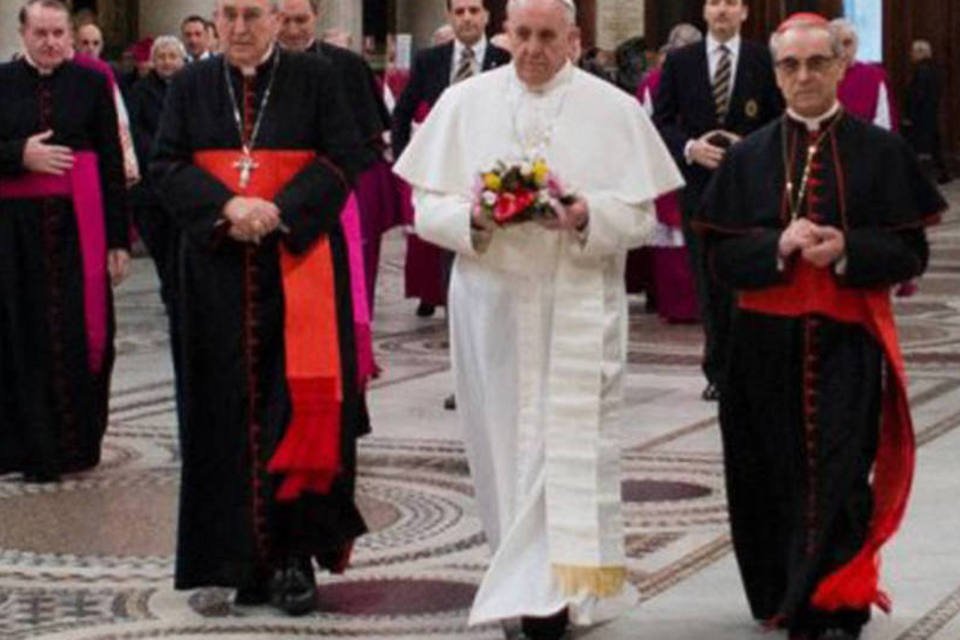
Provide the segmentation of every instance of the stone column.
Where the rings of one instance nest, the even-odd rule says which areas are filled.
[[[19,11],[23,4],[22,0],[0,0],[0,61],[5,62],[10,60],[14,53],[19,52],[21,45],[18,30],[19,25],[18,18]]]
[[[430,46],[430,39],[435,29],[446,22],[446,6],[444,0],[396,0],[396,29],[398,33],[409,33],[413,35],[414,45],[417,49]]]
[[[362,2],[358,0],[321,0],[321,7],[322,14],[319,28],[321,33],[317,35],[322,36],[324,31],[328,29],[344,29],[352,34],[352,48],[359,52],[362,46],[363,28]]]
[[[180,22],[189,15],[196,14],[208,19],[212,19],[215,4],[215,0],[165,0],[161,1],[139,2],[139,37],[166,35],[180,36]]]
[[[615,49],[617,45],[625,40],[645,33],[644,4],[641,0],[597,0],[597,30],[596,45],[602,49],[611,50]]]

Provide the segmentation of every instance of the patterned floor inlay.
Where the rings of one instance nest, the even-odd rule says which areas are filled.
[[[56,485],[25,485],[15,476],[0,477],[0,640],[87,640],[332,638],[438,640],[490,640],[504,638],[499,626],[466,627],[467,612],[489,558],[454,413],[442,410],[442,399],[451,390],[445,317],[415,318],[413,302],[402,300],[402,237],[393,233],[385,244],[377,301],[376,354],[384,370],[369,394],[375,433],[360,444],[358,502],[372,532],[358,541],[353,565],[345,576],[320,575],[320,612],[302,619],[287,619],[267,607],[235,607],[229,589],[205,589],[180,594],[172,589],[179,467],[176,419],[165,321],[148,261],[136,261],[134,278],[118,292],[119,356],[103,463],[95,471],[71,477]],[[745,620],[722,640],[746,638],[738,629],[753,629],[742,604],[728,533],[721,449],[714,405],[700,401],[700,328],[688,325],[665,325],[643,311],[642,299],[631,300],[627,403],[624,413],[623,492],[629,577],[641,592],[640,621],[646,610],[723,566],[730,573],[700,589],[699,598],[730,593],[733,620]],[[960,477],[952,478],[960,446],[960,226],[954,216],[934,233],[932,268],[915,297],[896,300],[921,459],[916,496],[953,505]],[[932,547],[915,560],[925,566],[958,566],[951,583],[917,592],[889,623],[876,625],[863,640],[955,640],[960,637],[960,594],[955,584],[960,562]],[[950,515],[919,503],[902,535],[919,541],[943,534],[937,521]],[[624,632],[598,628],[588,639],[691,640],[708,636],[671,631],[668,636],[644,635],[627,622]],[[913,580],[911,549],[896,548],[898,572]],[[699,615],[698,595],[666,608],[694,618]]]

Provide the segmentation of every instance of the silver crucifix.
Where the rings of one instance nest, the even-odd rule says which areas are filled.
[[[248,153],[245,152],[240,159],[233,164],[233,168],[240,172],[239,183],[240,188],[243,189],[247,187],[251,177],[251,173],[261,165]]]

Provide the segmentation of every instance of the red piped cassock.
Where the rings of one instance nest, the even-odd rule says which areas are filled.
[[[359,139],[329,61],[313,55],[276,52],[249,78],[230,68],[229,76],[242,118],[244,139],[250,139],[272,74],[276,75],[253,152],[257,165],[246,188],[239,184],[240,139],[225,78],[223,57],[196,63],[174,78],[159,129],[152,175],[183,236],[179,258],[182,400],[180,411],[182,478],[175,587],[241,586],[288,556],[312,556],[330,570],[342,570],[354,539],[366,530],[354,501],[356,437],[369,428],[357,382],[349,265],[340,216],[361,156]],[[235,194],[263,197],[277,204],[286,231],[272,234],[257,245],[232,241],[221,210]]]
[[[754,618],[801,631],[839,628],[856,631],[868,620],[871,604],[889,610],[890,602],[879,581],[880,549],[899,527],[907,504],[914,464],[914,444],[904,369],[889,297],[889,286],[918,275],[926,268],[928,249],[924,228],[937,220],[946,203],[920,172],[914,157],[898,137],[840,112],[821,123],[816,133],[790,118],[776,121],[733,148],[712,184],[696,226],[706,237],[712,274],[740,292],[727,386],[721,398],[720,415],[732,531],[736,554]],[[800,216],[845,231],[846,263],[819,269],[797,257],[778,264],[778,240],[790,217],[785,175],[799,186],[808,147],[819,142]]]

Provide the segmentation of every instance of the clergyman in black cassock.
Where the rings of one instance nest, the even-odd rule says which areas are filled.
[[[843,113],[835,97],[841,71],[825,19],[808,17],[789,20],[777,35],[777,77],[787,99],[788,114],[732,147],[709,189],[694,227],[703,233],[712,275],[737,292],[739,308],[733,325],[727,387],[720,399],[720,420],[734,546],[752,615],[770,626],[788,626],[792,639],[857,638],[873,604],[888,609],[890,600],[878,587],[879,548],[895,533],[904,512],[912,476],[914,448],[903,370],[890,303],[889,286],[921,274],[929,258],[924,226],[936,222],[946,203],[921,173],[914,156],[901,138]]]
[[[354,503],[356,436],[368,427],[358,392],[347,255],[339,218],[361,155],[360,142],[330,62],[316,56],[279,51],[272,42],[276,17],[269,0],[220,0],[218,28],[228,46],[225,55],[192,64],[173,79],[157,139],[152,175],[183,233],[178,264],[182,353],[183,398],[181,440],[183,467],[175,585],[182,589],[213,585],[238,587],[238,602],[248,604],[269,600],[292,615],[304,613],[316,607],[311,557],[332,572],[344,570],[354,540],[367,529]],[[338,459],[320,484],[300,483],[295,468],[276,474],[278,459],[307,417],[327,428],[321,439]],[[333,320],[326,339],[304,353],[292,348],[292,311],[309,313],[332,308]],[[328,247],[327,269],[333,268],[327,292],[292,290],[290,277],[309,266],[318,249]],[[337,387],[303,386],[295,367],[317,354],[319,364],[334,369]],[[267,39],[256,53],[230,44],[241,20],[254,37]],[[248,191],[272,179],[280,189],[267,197]],[[307,320],[306,332],[315,332],[319,326]],[[251,206],[236,216],[236,206]],[[299,168],[287,177],[290,164]]]
[[[0,65],[0,473],[20,471],[27,480],[52,481],[64,473],[87,469],[98,464],[106,425],[110,375],[114,359],[114,327],[109,277],[117,274],[114,259],[121,255],[128,259],[127,215],[122,158],[112,95],[104,75],[69,61],[69,14],[64,6],[51,2],[29,2],[20,28],[26,54],[17,61]]]

